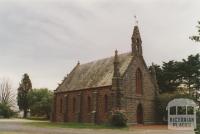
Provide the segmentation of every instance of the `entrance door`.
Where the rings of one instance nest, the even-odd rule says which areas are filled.
[[[141,104],[138,104],[137,109],[137,123],[139,124],[143,124],[143,109]]]

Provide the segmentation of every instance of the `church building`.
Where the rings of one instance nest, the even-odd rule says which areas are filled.
[[[72,122],[95,123],[104,123],[108,122],[108,118],[110,113],[114,110],[123,110],[127,117],[129,124],[146,124],[155,123],[155,99],[158,89],[154,67],[150,71],[148,68],[143,57],[142,42],[138,26],[136,25],[133,30],[132,39],[132,49],[130,52],[119,54],[117,50],[115,51],[114,56],[98,60],[83,64],[78,63],[74,68],[64,79],[54,92],[54,100],[52,116],[52,121],[59,122]]]

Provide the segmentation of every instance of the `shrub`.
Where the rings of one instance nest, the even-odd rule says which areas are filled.
[[[10,106],[5,103],[0,103],[0,116],[4,118],[11,118],[9,117],[14,116],[15,112],[10,108]]]
[[[125,114],[123,113],[125,112],[119,111],[115,111],[115,113],[114,111],[109,119],[109,121],[112,126],[121,127],[125,127],[127,124],[127,118]]]
[[[49,90],[45,88],[43,89],[34,89],[28,93],[29,103],[30,108],[31,116],[39,117],[43,117],[50,118],[51,107],[53,102],[53,93]]]
[[[196,115],[197,119],[197,124],[199,124],[200,126],[200,111],[197,111]]]
[[[197,134],[200,134],[200,124],[197,123],[197,129],[195,129],[195,133]]]

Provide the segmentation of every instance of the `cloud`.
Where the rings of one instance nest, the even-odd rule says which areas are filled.
[[[51,89],[55,89],[59,81],[68,73],[69,73],[78,60],[83,63],[113,55],[115,49],[118,49],[120,53],[126,52],[131,50],[131,38],[134,22],[134,15],[138,16],[140,31],[142,36],[143,44],[144,56],[148,64],[152,62],[159,63],[172,59],[180,60],[190,54],[194,54],[200,51],[200,47],[187,38],[196,31],[195,26],[199,17],[199,6],[200,2],[195,0],[191,1],[184,0],[180,1],[166,0],[161,1],[157,0],[149,0],[148,2],[144,0],[124,0],[126,1],[117,0],[114,2],[110,0],[89,0],[85,1],[79,0],[31,0],[27,1],[23,0],[2,0],[0,3],[0,59],[1,63],[0,72],[0,77],[10,77],[14,84],[14,87],[17,87],[23,73],[29,73],[32,79],[34,87],[48,87]]]

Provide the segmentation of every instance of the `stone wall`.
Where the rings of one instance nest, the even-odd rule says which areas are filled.
[[[54,113],[53,117],[54,121],[61,122],[77,122],[96,123],[100,123],[107,122],[109,110],[105,112],[105,95],[107,95],[108,99],[109,102],[110,100],[111,86],[107,86],[103,87],[93,88],[74,91],[62,92],[56,93],[54,94],[56,99],[55,100]],[[90,109],[88,109],[88,97],[90,97],[91,101],[90,105]],[[73,102],[74,98],[76,100],[75,103],[75,111],[72,110],[74,110],[73,106]],[[109,103],[106,103],[109,105],[106,107],[110,108]]]
[[[79,90],[60,92],[57,93],[55,92],[54,115],[53,117],[54,121],[63,122],[77,122],[100,123],[104,123],[108,121],[109,112],[111,107],[111,98],[112,85],[108,86]],[[122,97],[120,100],[121,102],[121,109],[124,109],[126,111],[128,119],[128,123],[133,124],[137,124],[137,109],[139,104],[143,105],[142,106],[143,112],[143,123],[146,124],[155,122],[155,88],[152,77],[147,68],[144,61],[142,56],[134,57],[131,63],[125,73],[122,77],[121,89]],[[142,71],[142,95],[136,95],[136,77],[135,73],[138,68]],[[105,111],[105,95],[109,96],[108,97],[107,111]],[[88,109],[88,96],[91,100],[91,107],[90,112]],[[74,98],[76,100],[75,111],[73,111],[73,102]]]
[[[137,124],[137,107],[140,103],[142,105],[143,111],[143,120],[144,124],[151,123],[155,122],[155,114],[154,116],[155,110],[155,88],[153,84],[151,76],[144,62],[143,57],[139,56],[138,57],[134,57],[133,60],[129,66],[123,77],[123,88],[124,90],[123,95],[124,93],[123,102],[124,105],[123,110],[124,108],[127,113],[128,121],[128,123],[135,124]],[[141,70],[142,74],[142,95],[137,95],[136,92],[136,74],[135,76],[136,70],[139,68]]]

